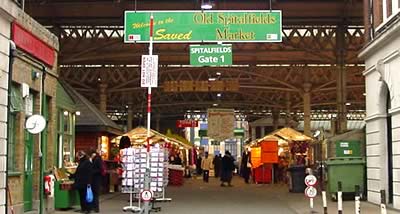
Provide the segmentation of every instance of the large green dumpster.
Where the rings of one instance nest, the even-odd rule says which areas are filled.
[[[341,140],[336,142],[336,157],[360,157],[361,155],[361,145],[359,141],[352,140],[352,141]]]
[[[364,193],[365,187],[365,159],[361,157],[344,157],[340,158],[338,157],[336,158],[332,158],[327,161],[328,171],[328,189],[333,199],[336,199],[336,194],[338,191],[338,182],[340,181],[342,184],[342,193],[350,193],[354,194],[356,185],[360,186],[360,191]]]

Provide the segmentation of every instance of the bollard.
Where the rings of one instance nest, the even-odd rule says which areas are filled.
[[[381,196],[381,204],[380,206],[381,210],[381,214],[387,214],[386,207],[386,195],[385,190],[381,190],[380,192]]]
[[[343,212],[342,197],[342,182],[339,181],[338,184],[338,190],[337,194],[338,198],[337,196],[338,204],[338,214],[342,214]]]
[[[355,214],[361,214],[360,199],[360,195],[361,195],[360,191],[360,187],[361,186],[357,185],[355,187]]]
[[[310,205],[311,213],[314,213],[313,209],[314,207],[313,198],[310,198]]]
[[[320,186],[322,194],[323,209],[323,213],[326,214],[328,214],[327,203],[326,197],[326,193],[324,183],[324,165],[322,161],[320,163]]]
[[[323,207],[323,213],[326,214],[328,213],[327,204],[326,191],[322,191],[322,195]]]

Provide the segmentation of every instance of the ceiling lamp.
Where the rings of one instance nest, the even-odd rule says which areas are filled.
[[[210,1],[211,0],[209,0],[206,2],[203,1],[205,0],[202,0],[201,9],[206,10],[212,9],[213,6],[212,5]]]

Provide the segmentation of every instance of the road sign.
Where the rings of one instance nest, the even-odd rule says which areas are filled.
[[[147,43],[150,41],[149,34],[149,26],[151,13],[154,17],[154,30],[153,41],[156,43],[192,42],[190,43],[206,42],[282,42],[282,19],[280,10],[251,10],[223,11],[213,10],[211,11],[125,11],[124,28],[124,43],[142,42]]]
[[[317,189],[316,188],[312,186],[308,186],[305,190],[305,194],[308,198],[312,198],[316,197],[317,193]]]
[[[315,186],[317,183],[317,178],[313,175],[308,175],[306,176],[304,181],[307,186]]]
[[[153,193],[149,190],[143,190],[140,195],[143,202],[144,201],[150,201],[152,199],[153,195]]]
[[[176,123],[176,127],[179,128],[193,127],[197,127],[198,125],[198,121],[194,120],[177,120]]]
[[[158,55],[142,55],[141,72],[141,87],[157,87],[158,85]]]
[[[191,65],[200,66],[207,66],[214,65],[218,66],[223,65],[232,65],[232,45],[230,44],[222,45],[190,45],[190,63]]]

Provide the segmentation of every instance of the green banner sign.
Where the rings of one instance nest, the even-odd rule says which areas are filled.
[[[196,42],[281,42],[282,38],[281,34],[282,28],[281,11],[270,10],[262,11],[252,11],[159,11],[125,11],[124,36],[124,43],[143,42],[149,42],[150,22],[150,17],[153,13],[154,32],[153,37],[153,41],[157,43]]]
[[[218,65],[216,66],[225,65],[232,65],[232,45],[228,44],[230,45],[190,45],[190,64],[192,65],[199,66],[203,66]]]

